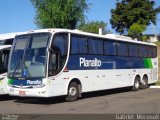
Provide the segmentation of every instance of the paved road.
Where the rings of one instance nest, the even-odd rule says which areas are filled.
[[[0,113],[24,114],[104,114],[129,113],[160,113],[160,89],[153,89],[149,88],[144,90],[136,91],[131,91],[127,88],[123,89],[110,90],[99,92],[89,93],[82,95],[85,96],[81,99],[75,102],[65,102],[62,97],[58,98],[43,99],[31,98],[18,98],[13,97],[1,96],[0,105]]]

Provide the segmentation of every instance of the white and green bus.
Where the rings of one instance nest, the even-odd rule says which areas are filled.
[[[7,71],[8,65],[9,55],[12,43],[13,43],[14,38],[16,34],[21,34],[19,33],[7,33],[3,34],[0,34],[0,95],[8,94],[7,87]]]
[[[146,42],[136,41],[132,40],[131,38],[112,34],[102,35],[88,33],[76,30],[58,29],[44,29],[40,30],[35,30],[28,32],[25,34],[16,36],[11,51],[8,69],[8,86],[9,94],[15,96],[43,97],[66,96],[66,101],[74,101],[78,99],[81,95],[81,93],[111,89],[132,86],[134,90],[138,90],[141,88],[147,88],[148,84],[155,83],[158,79],[158,66],[157,49],[155,44]]]

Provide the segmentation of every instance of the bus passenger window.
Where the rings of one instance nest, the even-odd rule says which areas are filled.
[[[103,41],[101,40],[91,38],[88,40],[89,48],[89,54],[93,54],[102,55],[103,53]]]
[[[155,47],[151,48],[153,49],[152,57],[155,58],[157,57],[157,48]]]
[[[151,58],[152,57],[152,53],[153,51],[152,47],[148,46],[147,47],[147,57]]]
[[[83,36],[81,36],[73,35],[71,38],[71,54],[86,54],[88,52],[87,49],[87,38]]]
[[[129,47],[129,56],[136,57],[138,57],[138,46],[134,44],[130,44]]]
[[[117,51],[119,56],[128,56],[128,45],[125,43],[117,43]]]
[[[147,51],[146,46],[144,46],[140,45],[139,48],[139,57],[147,57]]]
[[[116,55],[116,42],[110,41],[105,41],[104,44],[104,54],[107,55]]]
[[[8,39],[5,41],[5,45],[12,45],[14,38],[10,39]]]

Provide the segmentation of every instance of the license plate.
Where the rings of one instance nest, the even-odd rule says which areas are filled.
[[[19,91],[19,95],[25,95],[25,91]]]

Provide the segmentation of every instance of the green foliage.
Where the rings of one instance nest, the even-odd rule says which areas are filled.
[[[156,86],[160,86],[160,80],[158,80],[155,84]]]
[[[156,24],[156,19],[157,15],[160,11],[160,7],[156,8],[154,7],[155,3],[155,1],[153,0],[117,0],[116,7],[116,8],[111,10],[111,17],[110,22],[112,26],[113,30],[114,29],[121,34],[128,32],[128,30],[132,25],[136,23],[141,25],[145,25],[147,26],[151,24],[151,23]]]
[[[156,45],[159,46],[160,46],[160,41],[155,42]]]
[[[75,29],[77,24],[81,21],[84,20],[84,11],[88,9],[87,8],[86,0],[31,0],[32,3],[36,10],[36,13],[35,22],[39,28],[62,28]]]
[[[142,25],[135,23],[136,24],[132,24],[128,31],[128,35],[131,36],[133,37],[131,38],[139,38],[146,29],[146,25]]]
[[[146,41],[150,39],[150,37],[146,35],[142,35],[142,41]]]
[[[106,29],[107,25],[108,24],[102,21],[93,21],[91,22],[83,23],[78,26],[78,30],[79,29],[86,32],[94,33],[98,34],[99,32],[99,28],[102,28],[103,32],[103,34],[110,33],[110,31]]]

